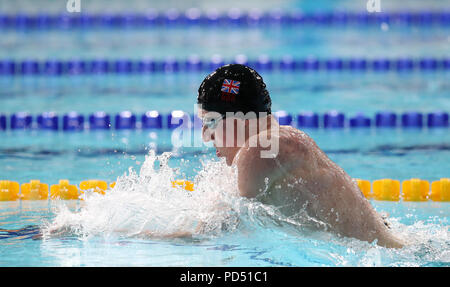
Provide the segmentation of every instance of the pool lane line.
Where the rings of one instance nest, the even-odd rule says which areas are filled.
[[[167,114],[152,110],[139,115],[129,111],[122,111],[114,115],[101,111],[95,112],[86,116],[77,112],[65,113],[61,118],[56,112],[46,112],[33,116],[27,112],[19,112],[9,115],[0,113],[0,130],[39,130],[60,131],[107,130],[113,129],[118,130],[153,130],[184,128],[200,129],[203,125],[198,116],[179,110],[174,110]],[[354,129],[380,128],[397,129],[449,128],[449,114],[444,111],[436,111],[425,113],[414,111],[407,111],[398,114],[392,111],[382,111],[376,112],[373,118],[361,112],[348,116],[341,112],[333,110],[321,114],[310,111],[304,111],[294,114],[280,110],[272,113],[281,125],[291,125],[298,128],[325,129],[343,129],[347,128]]]
[[[357,27],[378,26],[383,24],[420,27],[450,27],[450,11],[408,11],[375,13],[359,12],[344,12],[334,11],[326,12],[304,13],[297,11],[274,10],[265,12],[256,10],[246,11],[231,9],[223,13],[212,11],[203,11],[193,8],[185,11],[178,11],[174,9],[163,11],[150,10],[144,13],[139,12],[135,13],[93,14],[94,13],[54,14],[43,13],[35,14],[0,14],[0,30],[42,30],[59,29],[69,31],[77,29],[105,28],[109,29],[128,28],[141,28],[163,27],[167,28],[178,27],[185,29],[192,27],[200,27],[210,29],[225,27],[238,28],[251,28],[315,26],[324,27]]]
[[[399,201],[424,202],[428,201],[445,202],[450,202],[450,178],[444,178],[431,182],[418,178],[413,178],[402,181],[386,178],[371,181],[355,178],[353,180],[360,190],[362,195],[368,199],[388,201]],[[108,183],[102,180],[86,180],[79,183],[79,185],[70,184],[69,180],[59,180],[58,184],[49,185],[38,180],[32,180],[28,183],[19,184],[18,182],[6,180],[0,180],[0,201],[33,200],[44,200],[53,199],[74,200],[83,199],[80,196],[86,192],[95,192],[104,195],[115,188],[116,182]],[[171,182],[173,188],[179,188],[187,192],[195,192],[194,182],[187,180],[175,180]]]
[[[441,72],[450,70],[450,58],[442,57],[428,57],[414,58],[410,57],[388,58],[349,58],[344,57],[322,58],[317,57],[295,58],[289,54],[278,58],[261,55],[254,59],[250,59],[245,55],[237,55],[232,59],[226,59],[220,55],[214,55],[208,60],[202,59],[195,54],[182,59],[169,56],[164,59],[92,59],[76,59],[72,60],[58,59],[39,60],[33,59],[0,59],[0,76],[59,76],[68,75],[72,76],[79,75],[127,75],[160,73],[171,74],[177,73],[210,72],[228,63],[244,64],[261,72],[317,72],[321,71],[336,72],[350,72],[354,73],[373,72],[382,73],[393,72],[397,73],[416,72]]]

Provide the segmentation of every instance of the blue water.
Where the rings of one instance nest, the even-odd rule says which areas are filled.
[[[232,201],[239,223],[210,219],[211,225],[229,223],[233,228],[189,239],[141,239],[109,231],[126,221],[133,227],[147,216],[170,229],[174,217],[189,222],[198,215],[221,217],[221,213],[204,209],[211,195],[217,195],[224,203],[230,203],[218,189],[234,189],[232,184],[214,182],[217,177],[198,181],[210,189],[205,191],[205,202],[171,193],[170,189],[159,195],[152,186],[148,192],[122,189],[108,197],[95,209],[95,198],[86,202],[68,201],[64,203],[72,211],[80,212],[83,232],[39,241],[31,238],[43,226],[57,219],[72,224],[78,223],[57,201],[28,201],[0,202],[0,229],[26,229],[14,233],[0,232],[0,266],[450,266],[449,220],[450,212],[449,203],[430,202],[418,203],[371,201],[377,211],[387,213],[394,232],[412,241],[411,245],[400,250],[390,250],[356,240],[339,238],[327,233],[308,233],[279,215],[270,213],[273,209],[244,199]],[[258,55],[330,58],[339,57],[389,58],[402,57],[450,57],[448,28],[436,27],[319,27],[252,29],[175,28],[171,29],[70,31],[3,31],[0,47],[0,57],[17,60],[28,59],[152,58],[163,59],[170,56],[181,59],[196,54],[205,59],[217,54],[229,60],[241,53],[255,59]],[[131,181],[130,166],[138,173],[151,149],[158,153],[173,152],[169,162],[175,177],[195,180],[208,162],[215,162],[215,150],[206,146],[173,149],[170,130],[144,131],[93,131],[77,132],[13,131],[0,131],[0,178],[24,183],[35,178],[52,185],[60,179],[68,179],[74,184],[94,178],[112,182],[125,174],[131,186],[144,187]],[[0,114],[27,111],[34,115],[46,111],[54,111],[61,115],[73,109],[85,115],[100,110],[113,114],[127,109],[139,115],[148,110],[157,110],[164,113],[179,109],[193,114],[198,86],[207,73],[191,73],[122,76],[114,75],[48,77],[0,77]],[[286,110],[294,115],[304,109],[322,113],[331,109],[339,110],[349,116],[361,110],[372,118],[377,111],[389,109],[399,114],[413,109],[426,113],[436,110],[450,111],[450,74],[445,72],[367,73],[314,72],[304,73],[261,72],[273,100],[273,110]],[[384,178],[403,180],[415,177],[430,181],[449,176],[450,136],[448,129],[430,129],[305,130],[323,150],[352,177],[373,180]],[[282,9],[299,8],[305,11],[328,10],[363,11],[366,1],[322,1],[320,5],[296,1],[282,1],[279,5]],[[32,1],[1,1],[0,10],[6,12],[61,12],[62,7],[41,2],[41,8]],[[405,8],[403,1],[381,1],[388,11],[440,9],[441,1],[428,1],[427,6],[421,1],[410,1]],[[117,2],[85,1],[87,12],[123,11],[124,7]],[[197,5],[204,10],[219,5],[215,3],[193,1],[179,5],[182,10]],[[133,8],[147,7],[145,2],[133,0]],[[152,177],[161,181],[165,180],[165,174],[153,172]],[[251,0],[238,6],[244,10],[255,5]],[[166,197],[158,209],[153,207],[152,202]],[[167,3],[156,3],[154,8],[164,10]],[[101,221],[105,214],[112,216],[110,221]],[[180,203],[184,203],[193,210],[181,208]]]
[[[232,59],[240,53],[253,58],[263,55],[278,57],[289,55],[297,57],[313,56],[322,58],[345,57],[362,57],[369,58],[384,57],[388,58],[403,57],[448,57],[448,27],[438,27],[432,30],[394,25],[388,26],[387,30],[383,30],[378,26],[362,27],[358,30],[347,27],[340,28],[316,27],[289,27],[282,29],[276,27],[239,29],[227,28],[190,27],[186,28],[158,28],[125,30],[120,33],[110,29],[63,31],[59,30],[43,31],[2,31],[2,41],[0,45],[0,58],[39,59],[55,58],[60,59],[83,58],[129,58],[133,59],[150,58],[162,59],[169,57],[184,59],[193,54],[208,60],[214,55],[220,55],[225,58]],[[414,46],[414,49],[404,51],[406,47]],[[360,41],[362,33],[365,41]],[[33,53],[36,49],[40,53]],[[386,50],[386,46],[392,47]]]
[[[185,178],[192,179],[201,167],[200,160],[214,159],[215,149],[207,146],[174,148],[171,141],[172,132],[168,130],[152,131],[138,131],[98,131],[74,132],[12,131],[2,132],[3,139],[0,144],[0,159],[2,163],[2,178],[17,181],[23,183],[35,178],[53,185],[63,178],[71,179],[74,183],[93,178],[115,181],[116,177],[128,171],[128,167],[139,168],[151,148],[159,154],[166,152],[176,152],[170,162],[173,167],[180,166]],[[386,177],[401,180],[417,177],[432,181],[448,176],[448,169],[444,168],[447,164],[450,154],[450,135],[447,129],[419,130],[385,129],[369,130],[336,130],[332,131],[320,130],[305,130],[329,156],[334,161],[341,166],[353,177],[374,180]],[[192,132],[192,142],[200,135]]]

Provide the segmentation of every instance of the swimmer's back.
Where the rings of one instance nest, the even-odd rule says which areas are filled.
[[[377,238],[382,245],[391,246],[402,246],[389,233],[384,221],[365,198],[353,180],[345,171],[332,161],[328,157],[306,133],[289,126],[279,126],[279,152],[272,165],[267,164],[271,169],[272,175],[269,171],[261,172],[261,162],[254,166],[248,166],[248,168],[257,170],[251,172],[256,175],[260,174],[271,179],[266,185],[255,197],[266,204],[276,205],[286,216],[291,216],[303,211],[326,224],[328,230],[333,230],[337,233],[346,236],[353,237],[371,242]]]

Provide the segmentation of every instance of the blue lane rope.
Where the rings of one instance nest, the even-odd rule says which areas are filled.
[[[139,116],[129,111],[123,111],[112,116],[104,112],[97,112],[84,116],[76,112],[71,112],[63,115],[62,120],[55,112],[45,112],[34,117],[30,114],[25,112],[17,112],[8,117],[0,113],[0,130],[26,130],[33,129],[58,131],[105,130],[114,129],[118,130],[131,129],[173,129],[178,127],[185,121],[192,128],[201,128],[202,124],[199,117],[177,110],[167,114],[162,114],[157,111],[149,111]],[[273,113],[281,125],[291,125],[300,128],[372,128],[414,128],[418,129],[426,127],[431,128],[449,128],[449,113],[441,111],[430,112],[426,114],[415,111],[410,111],[399,114],[389,111],[381,111],[376,113],[374,119],[361,112],[348,117],[337,111],[331,111],[321,114],[306,111],[293,115],[285,111],[278,111]]]
[[[87,13],[73,14],[64,13],[60,14],[0,14],[0,29],[42,29],[59,28],[63,29],[76,28],[93,28],[100,27],[109,28],[132,27],[170,27],[174,26],[187,27],[191,26],[212,27],[224,26],[243,27],[303,25],[339,26],[346,25],[377,25],[382,23],[421,26],[437,25],[442,26],[450,26],[450,11],[384,13],[350,12],[327,12],[317,13],[285,12],[279,11],[265,12],[254,11],[246,12],[232,9],[226,13],[210,12],[205,13],[197,9],[191,9],[181,12],[172,9],[164,12],[151,11],[146,13],[108,14],[91,14]]]
[[[108,60],[104,59],[82,60],[18,60],[0,59],[0,76],[11,75],[17,76],[24,75],[44,75],[49,76],[107,74],[136,74],[163,73],[194,72],[207,72],[212,71],[227,63],[237,63],[247,65],[259,71],[271,72],[276,71],[288,71],[292,72],[299,71],[350,71],[361,72],[365,71],[386,72],[429,71],[450,70],[450,58],[397,58],[391,59],[385,58],[373,59],[355,58],[331,58],[327,59],[311,58],[303,58],[297,59],[291,56],[285,56],[280,59],[272,59],[262,54],[256,59],[249,59],[244,55],[239,55],[227,62],[219,55],[215,55],[209,60],[202,60],[197,56],[191,56],[181,60],[170,58],[159,60],[144,59],[140,60],[122,59]]]

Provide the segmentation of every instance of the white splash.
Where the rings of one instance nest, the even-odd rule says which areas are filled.
[[[220,233],[222,229],[232,230],[237,227],[238,221],[236,211],[242,199],[238,196],[235,168],[228,167],[222,162],[208,162],[198,174],[194,180],[195,192],[190,192],[178,187],[172,187],[172,181],[176,178],[177,170],[169,167],[168,163],[171,153],[165,153],[159,156],[155,155],[154,151],[149,151],[139,173],[130,168],[128,174],[118,177],[115,187],[106,191],[105,196],[97,193],[87,193],[84,197],[79,211],[73,213],[62,202],[55,208],[56,218],[44,228],[44,235],[48,235],[56,230],[62,229],[81,236],[122,234],[126,236],[143,235],[158,237],[170,236],[176,234],[204,235],[208,236]]]

